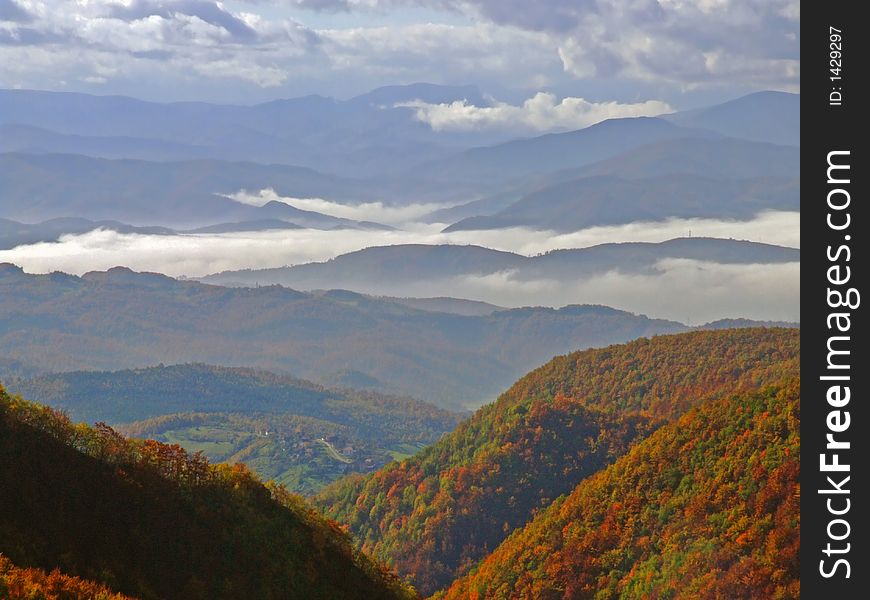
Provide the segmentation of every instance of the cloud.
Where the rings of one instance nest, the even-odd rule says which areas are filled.
[[[658,0],[538,0],[277,0],[218,2],[211,0],[0,0],[0,86],[89,89],[88,81],[104,81],[105,91],[153,97],[157,88],[172,99],[194,96],[214,101],[229,96],[247,101],[249,95],[269,88],[287,96],[310,92],[350,95],[381,85],[422,81],[452,84],[472,82],[493,90],[518,89],[526,93],[559,89],[560,95],[584,97],[596,101],[617,97],[624,105],[637,102],[638,96],[674,100],[687,91],[714,88],[722,96],[763,88],[795,90],[799,87],[800,4],[795,0]],[[305,26],[293,17],[311,18],[317,27]],[[312,10],[331,16],[314,18]]]
[[[32,17],[28,11],[27,11],[14,0],[0,0],[0,22],[5,21],[21,23],[25,23],[31,21]]]
[[[800,321],[800,263],[756,264],[743,265],[714,263],[682,259],[670,259],[658,263],[655,274],[643,275],[610,272],[581,281],[533,280],[515,278],[511,272],[457,278],[422,291],[434,296],[439,291],[450,290],[458,296],[482,300],[505,306],[519,306],[544,303],[553,306],[583,303],[602,304],[661,318],[666,318],[696,325],[726,317],[742,317],[763,320],[781,320]]]
[[[579,129],[610,118],[645,116],[653,116],[674,111],[666,102],[648,101],[638,103],[590,102],[583,98],[569,97],[558,100],[554,94],[540,92],[519,106],[501,103],[488,107],[478,107],[461,100],[448,104],[429,104],[419,101],[400,104],[415,109],[417,119],[430,125],[434,131],[457,130],[504,129],[536,132]]]
[[[280,201],[302,210],[312,211],[331,216],[359,221],[369,221],[392,225],[400,225],[411,223],[432,212],[445,207],[439,204],[421,203],[396,206],[386,205],[381,202],[366,202],[352,205],[339,203],[321,198],[297,198],[280,196],[272,189],[263,189],[256,193],[252,193],[243,190],[227,196],[235,201],[252,206],[262,206],[272,201]]]
[[[684,0],[612,0],[605,2],[593,0],[338,0],[290,0],[291,4],[312,10],[331,11],[387,11],[401,7],[415,6],[463,14],[503,27],[548,34],[566,73],[579,78],[629,78],[661,80],[693,86],[719,86],[739,83],[796,90],[799,79],[799,0],[707,0],[696,2]]]
[[[514,244],[520,253],[530,255],[561,248],[579,248],[606,243],[631,242],[635,241],[656,242],[687,236],[742,239],[796,248],[800,248],[800,213],[788,211],[764,211],[752,219],[744,221],[697,218],[690,219],[674,218],[656,222],[636,222],[623,225],[591,227],[577,232],[550,235],[545,239],[534,236],[518,236],[523,239]],[[495,242],[500,231],[510,236],[514,230],[496,230],[492,232],[481,231],[464,233],[470,238],[482,236],[491,243]]]
[[[159,17],[165,20],[177,19],[181,16],[192,17],[215,28],[224,30],[234,38],[238,40],[254,40],[257,36],[257,32],[241,19],[222,8],[219,4],[202,0],[177,0],[173,2],[168,2],[156,0],[134,0],[128,4],[112,5],[107,14],[112,18],[129,22]]]
[[[313,31],[291,19],[265,20],[254,14],[229,11],[222,3],[206,0],[133,0],[125,3],[100,0],[74,3],[44,0],[32,3],[32,23],[0,28],[0,85],[60,88],[72,82],[93,82],[136,81],[144,89],[167,80],[189,84],[197,74],[200,81],[217,80],[245,81],[260,87],[272,87],[286,83],[290,73],[304,71],[319,53],[320,37]]]
[[[0,252],[0,262],[12,262],[34,272],[46,272],[56,269],[77,274],[122,265],[138,270],[158,271],[171,275],[199,276],[225,270],[276,267],[324,260],[367,247],[400,244],[473,244],[528,255],[564,248],[579,248],[602,243],[636,241],[657,242],[687,235],[690,228],[695,236],[727,237],[799,247],[799,213],[766,212],[749,221],[721,221],[709,219],[676,219],[654,223],[636,223],[623,226],[591,228],[570,234],[557,235],[552,232],[517,228],[487,231],[465,231],[442,233],[443,224],[405,224],[405,228],[385,231],[330,230],[289,230],[219,234],[164,236],[121,234],[106,229],[79,235],[66,235],[59,242],[28,245]]]
[[[416,23],[378,27],[359,27],[317,30],[324,42],[323,50],[333,71],[353,76],[363,72],[393,83],[428,81],[439,83],[458,83],[496,81],[512,86],[544,86],[563,73],[550,37],[540,33],[501,27],[486,22],[461,25],[437,23]]]

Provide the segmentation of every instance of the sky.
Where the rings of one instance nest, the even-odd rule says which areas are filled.
[[[504,104],[521,107],[535,98],[542,107],[568,97],[595,103],[655,103],[680,108],[709,104],[761,89],[799,91],[799,0],[225,0],[0,0],[0,87],[128,95],[156,101],[201,100],[222,103],[251,103],[315,93],[345,99],[380,86],[423,81],[451,85],[474,84]]]
[[[311,94],[347,99],[381,86],[420,83],[478,86],[486,102],[441,104],[407,103],[434,130],[491,130],[533,134],[584,127],[610,117],[652,115],[713,104],[759,90],[800,91],[800,0],[223,0],[0,0],[0,87],[124,95],[160,102],[194,100],[218,103],[250,104]],[[442,234],[439,226],[414,222],[433,206],[386,207],[376,202],[351,207],[313,198],[292,200],[299,208],[401,226],[396,232],[327,232],[310,230],[165,238],[100,231],[0,252],[0,261],[12,261],[35,273],[59,269],[76,273],[119,265],[191,277],[228,269],[277,266],[325,259],[363,247],[395,243],[472,243],[527,254],[614,241],[659,241],[686,234],[732,237],[799,247],[799,213],[764,213],[749,221],[679,220],[586,230],[559,237],[551,232],[519,230]],[[794,320],[799,313],[799,272],[796,264],[740,267],[676,263],[663,265],[656,278],[610,276],[583,283],[513,281],[509,273],[496,278],[448,282],[438,295],[455,294],[511,305],[598,302],[680,320],[701,320],[727,315]],[[260,193],[235,199],[254,204],[270,199]],[[690,314],[691,307],[703,307],[704,314]]]

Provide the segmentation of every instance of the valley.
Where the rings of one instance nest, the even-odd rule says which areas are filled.
[[[0,0],[0,253],[0,597],[15,600],[595,600],[800,599],[801,147],[797,10],[790,6],[686,5],[448,2],[216,2],[212,0],[60,3]]]

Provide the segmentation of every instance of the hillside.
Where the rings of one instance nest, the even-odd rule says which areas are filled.
[[[569,306],[561,309],[529,308],[498,311],[486,316],[467,316],[419,310],[400,304],[339,291],[311,295],[275,286],[256,288],[226,288],[118,268],[77,277],[64,274],[30,275],[11,265],[0,265],[0,342],[9,349],[7,357],[41,371],[114,370],[146,365],[197,362],[226,365],[245,365],[316,380],[335,380],[336,375],[353,370],[385,385],[378,390],[413,397],[448,407],[468,409],[492,398],[523,373],[558,354],[582,348],[626,341],[637,337],[686,330],[684,325],[599,306]]]
[[[113,590],[144,599],[257,597],[313,599],[356,598],[410,598],[415,595],[386,571],[355,550],[338,527],[322,518],[299,498],[276,486],[266,487],[242,467],[212,466],[199,455],[188,455],[178,447],[151,442],[127,442],[103,424],[93,428],[74,424],[50,409],[11,397],[0,387],[0,508],[0,551],[18,566],[52,570],[109,585]]]
[[[700,405],[672,424],[664,426],[602,472],[591,477],[537,515],[526,527],[514,533],[467,576],[454,583],[442,599],[511,598],[633,599],[662,598],[796,599],[800,597],[800,382],[796,377],[766,390],[722,398]]]
[[[483,407],[448,436],[413,457],[390,465],[371,475],[350,477],[326,489],[316,500],[328,516],[348,525],[364,550],[394,566],[401,576],[410,576],[425,595],[450,584],[560,495],[570,492],[579,482],[618,459],[636,442],[694,406],[740,391],[753,390],[799,372],[799,331],[780,329],[742,329],[663,336],[558,357],[519,380],[494,403]]]
[[[436,441],[459,423],[461,416],[415,400],[347,389],[328,389],[307,381],[251,369],[191,364],[107,372],[80,371],[5,381],[9,389],[35,401],[65,411],[73,420],[110,423],[124,434],[178,444],[190,451],[201,451],[213,462],[245,463],[264,479],[274,479],[296,493],[310,493],[348,473],[369,471],[382,466],[398,455],[408,454]],[[329,451],[330,445],[342,450],[340,457]]]

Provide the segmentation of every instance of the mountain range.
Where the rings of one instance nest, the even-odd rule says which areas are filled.
[[[19,90],[0,90],[0,151],[35,153],[73,153],[105,158],[125,158],[163,161],[201,159],[291,164],[352,176],[383,172],[442,156],[455,148],[500,140],[492,134],[453,134],[436,132],[416,119],[412,108],[396,107],[400,103],[418,100],[437,103],[464,100],[487,105],[479,90],[471,86],[441,86],[420,84],[381,88],[345,101],[315,95],[274,101],[251,106],[221,105],[200,102],[154,103],[125,97]]]
[[[354,177],[393,172],[443,158],[467,148],[489,146],[508,141],[508,133],[487,130],[455,131],[435,130],[416,119],[414,109],[400,104],[417,101],[436,105],[462,101],[483,108],[493,103],[475,86],[443,86],[420,83],[404,86],[386,86],[347,100],[313,96],[277,100],[252,106],[217,105],[199,102],[153,103],[125,97],[19,90],[0,90],[0,152],[47,153],[72,153],[104,158],[123,158],[166,161],[210,158],[220,160],[291,164]],[[774,143],[797,145],[796,124],[799,112],[799,95],[763,91],[724,104],[662,116],[669,122],[692,129],[702,129],[724,135]],[[565,147],[558,137],[542,140],[547,147]],[[649,127],[665,130],[665,123],[651,123]]]
[[[640,336],[685,331],[686,325],[599,306],[568,306],[560,309],[526,308],[497,311],[485,316],[467,316],[414,308],[401,303],[338,290],[321,293],[305,293],[277,286],[254,288],[226,288],[118,268],[76,276],[59,273],[33,276],[10,264],[0,266],[0,341],[13,350],[7,355],[30,368],[46,371],[111,370],[166,363],[204,362],[223,365],[252,366],[315,380],[334,381],[351,371],[377,382],[379,390],[408,395],[447,407],[467,409],[489,399],[524,372],[559,353],[633,339]]]
[[[659,243],[611,243],[576,249],[557,250],[531,257],[472,245],[397,245],[369,248],[339,256],[328,261],[311,263],[290,267],[222,272],[200,278],[203,283],[233,286],[248,286],[276,284],[303,290],[341,288],[368,294],[389,295],[410,294],[427,297],[448,289],[460,294],[474,292],[463,289],[463,281],[506,273],[516,282],[549,280],[558,281],[578,281],[615,272],[626,274],[655,274],[660,263],[671,258],[720,264],[743,265],[800,262],[800,249],[737,240],[695,237],[674,239]]]
[[[0,91],[0,140],[0,176],[5,183],[0,199],[0,213],[4,218],[30,223],[69,217],[181,229],[206,227],[241,221],[283,220],[306,228],[373,227],[310,212],[274,200],[263,207],[243,205],[227,197],[245,191],[256,194],[269,188],[282,198],[322,198],[347,205],[373,201],[396,207],[422,202],[444,205],[426,218],[458,230],[512,226],[565,229],[680,216],[746,218],[763,209],[796,209],[800,202],[795,179],[799,172],[798,150],[776,133],[795,127],[799,96],[773,93],[750,96],[701,111],[653,117],[610,119],[583,129],[512,140],[489,139],[485,133],[437,133],[415,119],[409,109],[393,106],[416,96],[438,102],[472,98],[485,103],[472,88],[413,87],[380,90],[348,102],[312,97],[244,107],[184,103],[161,105],[125,98],[19,91]],[[728,127],[742,118],[746,123],[769,122],[769,126],[752,128]],[[615,216],[601,212],[601,205],[620,206]],[[130,137],[136,140],[130,151],[122,150]],[[197,150],[188,152],[178,146],[193,143]],[[106,144],[121,151],[100,151]],[[336,158],[336,147],[349,155]]]

